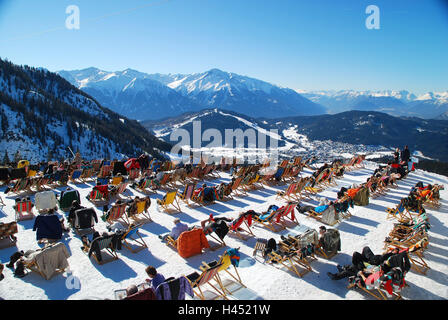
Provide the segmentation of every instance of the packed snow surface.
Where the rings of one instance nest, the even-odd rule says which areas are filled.
[[[145,268],[151,264],[166,277],[176,277],[198,271],[202,261],[213,261],[228,248],[240,248],[241,258],[238,271],[247,288],[236,291],[229,299],[287,299],[336,300],[341,299],[356,300],[373,299],[365,292],[347,289],[348,279],[333,281],[327,276],[327,272],[336,272],[336,264],[350,264],[353,252],[362,250],[364,246],[369,246],[375,254],[381,253],[384,239],[392,229],[395,221],[386,219],[386,208],[395,207],[401,198],[407,196],[411,188],[418,182],[448,185],[448,177],[417,170],[398,182],[399,188],[390,190],[386,195],[370,200],[370,204],[364,207],[356,206],[351,210],[353,216],[335,226],[341,233],[342,251],[330,260],[319,258],[311,263],[313,271],[300,278],[293,273],[277,265],[264,264],[260,256],[252,257],[255,238],[243,241],[236,237],[228,235],[225,239],[227,247],[185,259],[179,256],[177,252],[160,241],[158,235],[170,232],[175,216],[190,225],[200,225],[200,221],[207,219],[209,214],[234,218],[241,212],[252,209],[258,212],[265,211],[270,204],[283,205],[285,200],[276,200],[276,191],[287,189],[287,185],[270,186],[251,192],[245,197],[236,197],[230,201],[217,203],[206,207],[190,208],[181,204],[182,213],[172,215],[158,211],[156,201],[166,193],[160,190],[151,199],[150,215],[154,221],[141,227],[140,232],[149,249],[134,254],[124,248],[117,253],[120,259],[100,266],[81,251],[81,239],[71,230],[62,240],[69,250],[70,271],[55,276],[48,281],[33,272],[22,278],[15,278],[11,269],[4,267],[5,278],[0,284],[0,297],[6,299],[66,299],[105,298],[114,299],[114,291],[146,280]],[[403,299],[439,300],[448,298],[448,210],[447,206],[448,192],[446,187],[440,194],[442,206],[437,210],[427,208],[431,227],[429,234],[430,243],[424,255],[431,269],[424,276],[412,270],[405,276],[409,286],[402,290]],[[33,220],[18,222],[17,246],[0,250],[0,262],[7,264],[11,255],[18,250],[39,249],[33,229]],[[336,193],[342,186],[346,187],[364,182],[378,165],[368,162],[366,168],[346,173],[338,182],[338,186],[329,188],[317,196],[336,199]],[[0,222],[14,221],[13,196],[4,194],[5,186],[0,186],[0,192],[6,206],[0,207]],[[294,232],[294,223],[285,230],[275,233],[257,226],[251,228],[256,238],[281,240],[279,236]],[[68,184],[81,192],[83,206],[94,206],[84,198],[93,185],[94,181],[81,184]],[[317,229],[321,224],[310,217],[296,213],[301,225]],[[208,185],[231,179],[227,173],[221,173],[221,179],[206,181]],[[100,220],[95,229],[101,232],[106,230],[106,223]],[[125,195],[143,195],[129,187]],[[317,206],[319,198],[306,203]],[[59,211],[59,216],[67,218],[67,214]],[[307,169],[301,174],[308,175],[312,172]],[[98,216],[102,214],[101,208],[96,208]],[[54,189],[58,193],[65,188]]]

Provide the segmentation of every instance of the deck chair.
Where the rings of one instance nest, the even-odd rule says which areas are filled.
[[[196,187],[196,183],[189,183],[185,188],[183,192],[184,193],[178,193],[178,198],[190,207],[191,205],[189,201],[190,201],[193,195],[194,191]]]
[[[282,198],[288,201],[294,201],[292,200],[298,201],[296,194],[296,190],[298,185],[298,183],[291,183],[285,191],[281,191],[277,192],[277,196],[276,199]]]
[[[135,211],[130,217],[133,221],[140,224],[141,223],[153,222],[149,214],[147,206],[147,200],[145,199],[140,199],[136,204],[136,209]]]
[[[261,224],[261,226],[267,228],[272,231],[274,232],[278,232],[285,229],[285,226],[274,221],[276,217],[276,216],[284,209],[280,208],[276,210],[271,209],[269,212],[266,212],[258,216],[255,215],[251,218],[253,218],[254,225]]]
[[[31,200],[25,198],[15,203],[14,207],[15,211],[15,219],[17,222],[20,221],[29,220],[34,218],[33,209],[34,205]]]
[[[112,185],[117,186],[121,183],[123,182],[123,176],[114,176],[116,177],[112,177],[111,183]]]
[[[307,272],[313,271],[308,261],[300,257],[298,251],[294,249],[286,250],[282,250],[280,246],[280,248],[267,254],[268,258],[267,263],[277,263],[285,267],[300,277],[303,277]]]
[[[142,193],[146,194],[155,193],[156,191],[152,189],[153,183],[153,181],[148,177],[147,177],[138,185],[136,185],[136,189],[140,190]]]
[[[82,173],[79,178],[81,181],[86,182],[88,178],[89,179],[92,179],[94,172],[93,168],[86,168],[84,169],[83,169]]]
[[[135,168],[130,170],[129,170],[128,174],[128,178],[129,180],[133,180],[137,179],[140,175],[140,170]]]
[[[114,197],[117,197],[123,195],[127,188],[128,184],[128,182],[122,182],[117,185],[115,190],[112,192],[110,192],[110,195]],[[131,196],[124,196],[128,198]]]
[[[202,273],[195,272],[188,275],[186,277],[190,283],[194,293],[198,298],[202,300],[206,300],[205,293],[202,288],[206,285],[209,285],[213,290],[215,294],[214,299],[223,298],[228,300],[222,285],[219,281],[217,275],[222,264],[217,264],[212,267],[207,268],[203,268]],[[213,280],[216,283],[212,283]]]
[[[102,236],[94,239],[91,243],[89,248],[83,248],[83,252],[90,257],[88,258],[93,257],[98,264],[102,265],[119,259],[119,258],[112,243],[113,239],[113,235],[109,235],[107,236]],[[99,253],[104,250],[109,253],[109,258],[105,260],[101,255],[101,257],[97,256],[97,249]]]
[[[68,250],[64,243],[60,242],[51,244],[47,244],[44,248],[37,250],[24,258],[23,262],[25,267],[30,270],[37,273],[47,280],[50,280],[54,275],[63,273],[69,266],[68,262],[69,254]],[[57,259],[54,258],[56,255]]]
[[[241,215],[230,224],[229,225],[229,235],[234,234],[239,238],[244,241],[248,240],[250,237],[254,237],[255,236],[250,227],[252,223],[252,215]]]
[[[48,191],[44,191],[36,193],[35,198],[35,206],[39,213],[47,212],[51,209],[53,209],[57,210],[58,206],[56,197],[54,192],[50,190]]]
[[[320,212],[320,213],[313,210],[308,211],[309,216],[325,224],[332,226],[336,224],[340,221],[340,216],[338,212],[337,213],[333,205],[329,205],[324,211]]]
[[[100,169],[99,173],[97,177],[100,178],[105,178],[110,176],[113,168],[111,165],[104,165],[103,163],[103,165]]]
[[[237,196],[247,196],[247,194],[244,190],[240,188],[241,186],[241,182],[243,181],[243,177],[241,176],[237,178],[236,178],[231,187],[232,191],[232,194],[234,194]]]
[[[279,223],[286,227],[286,219],[298,225],[299,223],[295,214],[295,209],[297,205],[297,203],[288,203],[287,205],[281,208],[280,207],[279,212],[276,217],[276,223]],[[280,210],[280,209],[284,209],[282,210]]]
[[[95,189],[95,190],[90,191],[87,199],[91,202],[96,206],[103,205],[109,202],[105,195],[101,192],[99,190]]]
[[[409,220],[413,218],[411,214],[404,204],[402,199],[399,204],[398,204],[396,208],[388,208],[386,209],[387,215],[387,220],[392,219],[396,219],[400,221],[405,221]]]
[[[180,214],[181,210],[180,206],[176,197],[177,193],[177,191],[167,192],[164,198],[165,199],[157,199],[157,204],[161,207],[162,207],[164,212],[169,213],[174,213],[172,212],[174,211],[170,210],[170,206],[174,207],[177,211],[175,212]]]
[[[73,171],[69,178],[69,182],[70,181],[74,183],[80,183],[83,181],[80,181],[83,170],[79,169],[77,169]]]
[[[63,195],[59,200],[59,208],[63,211],[65,212],[70,210],[72,206],[72,202],[75,200],[79,203],[81,203],[79,191],[77,190],[68,190],[70,191],[65,191]]]
[[[381,280],[381,277],[384,273],[380,271],[372,276],[375,281],[375,285],[372,287],[366,288],[365,284],[361,283],[361,281],[355,277],[349,278],[349,285],[346,287],[349,289],[360,289],[373,297],[378,300],[402,300],[401,291],[406,285],[406,283],[404,280],[404,275],[400,284],[394,285],[389,285],[390,289],[386,289],[387,282],[392,282],[389,280]]]
[[[92,208],[81,208],[74,211],[74,218],[70,223],[77,234],[81,236],[94,232],[94,226],[98,219],[95,210]]]
[[[18,233],[17,223],[18,222],[15,221],[8,223],[0,223],[0,249],[11,247],[16,245],[17,239],[15,235],[16,234]]]
[[[397,248],[401,250],[406,250],[408,254],[408,257],[411,263],[411,268],[421,274],[426,275],[426,272],[431,269],[427,262],[425,261],[423,253],[424,249],[428,246],[429,242],[427,237],[425,237],[420,240],[414,243],[398,242],[394,241],[388,242],[386,248]]]
[[[123,235],[122,240],[122,245],[127,249],[133,253],[137,253],[146,248],[148,248],[147,244],[145,242],[139,232],[138,229],[141,225],[131,225],[128,229]]]
[[[127,216],[126,212],[126,208],[127,204],[125,203],[120,203],[122,204],[115,203],[117,204],[112,205],[108,212],[105,216],[101,218],[107,222],[107,223],[112,224],[115,222],[121,222],[126,225],[130,224],[129,218]]]
[[[221,265],[216,276],[217,282],[221,284],[223,292],[230,295],[236,291],[241,288],[246,288],[238,272],[237,267],[239,263],[239,254],[238,249],[234,248],[233,249],[227,250],[220,256],[218,261],[215,260],[207,263],[202,262],[201,270],[205,270],[215,266],[216,265]],[[220,275],[224,273],[230,277],[224,278]],[[233,285],[237,284],[236,289]]]

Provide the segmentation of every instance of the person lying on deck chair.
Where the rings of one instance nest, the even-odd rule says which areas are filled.
[[[215,218],[214,219],[213,214],[210,214],[208,219],[201,221],[201,226],[203,230],[205,235],[215,232],[218,236],[222,240],[228,232],[229,231],[229,227],[226,222],[231,222],[234,220],[224,217],[219,217]]]
[[[190,230],[189,229],[188,225],[181,222],[179,218],[177,218],[173,220],[174,226],[172,230],[169,234],[161,235],[159,235],[159,238],[163,241],[165,241],[167,237],[167,236],[171,236],[175,241],[179,237],[182,232],[186,231]]]
[[[68,220],[71,225],[74,225],[73,220],[74,222],[75,216],[75,211],[79,209],[86,208],[83,206],[81,206],[77,200],[73,200],[72,202],[72,206],[69,212]]]
[[[399,249],[394,249],[391,251],[381,255],[374,255],[369,247],[364,247],[362,253],[354,252],[352,256],[352,264],[343,266],[337,265],[338,273],[332,273],[328,272],[327,275],[333,280],[338,280],[349,277],[355,276],[359,276],[358,272],[365,272],[369,274],[373,268],[381,265],[392,256],[393,256],[399,253]]]

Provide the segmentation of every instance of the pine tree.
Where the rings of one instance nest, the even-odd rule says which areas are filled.
[[[5,154],[3,160],[3,164],[6,165],[9,163],[10,163],[9,155],[8,154],[7,150],[5,150]]]

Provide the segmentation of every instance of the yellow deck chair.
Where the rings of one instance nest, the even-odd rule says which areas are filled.
[[[157,204],[162,207],[164,212],[171,213],[172,213],[172,210],[170,210],[170,206],[174,207],[177,211],[177,212],[181,212],[181,210],[180,206],[176,197],[177,195],[177,190],[170,192],[166,194],[164,199],[159,199],[157,200]]]

